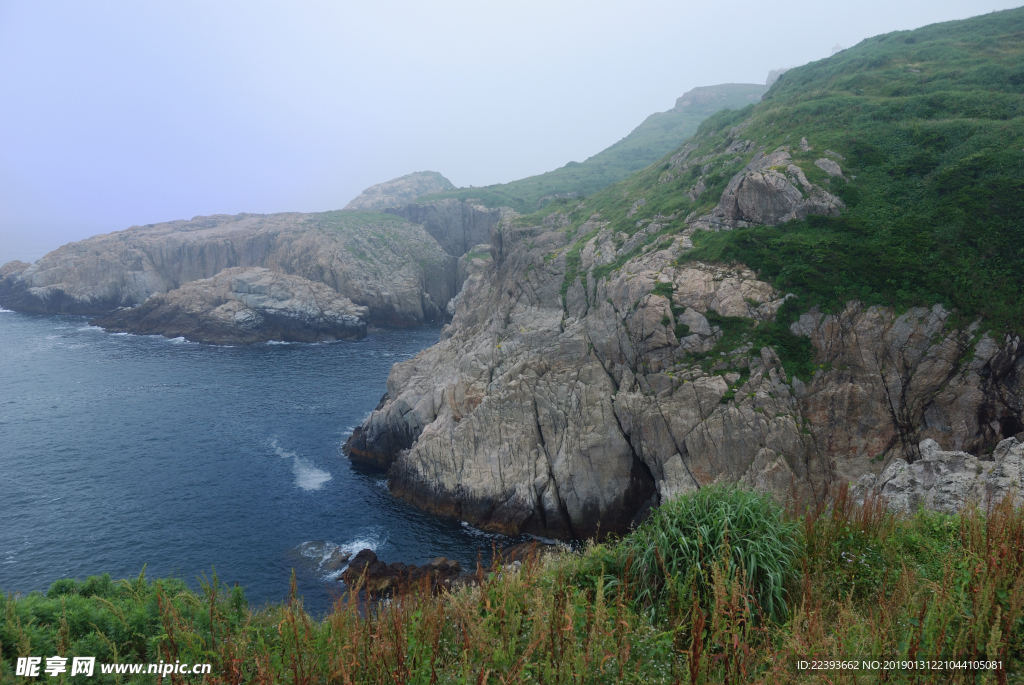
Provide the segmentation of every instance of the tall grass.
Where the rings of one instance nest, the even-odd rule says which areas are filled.
[[[720,563],[730,581],[741,579],[751,590],[750,600],[768,615],[777,619],[786,615],[786,583],[798,551],[799,542],[798,527],[794,521],[786,520],[782,508],[763,495],[733,488],[715,486],[673,500],[660,507],[636,532],[624,540],[617,548],[617,570],[633,583],[637,599],[658,613],[691,587],[706,597],[713,587],[712,566]]]
[[[952,516],[922,512],[909,518],[890,513],[878,499],[858,504],[841,489],[826,503],[783,510],[754,494],[715,488],[671,502],[639,530],[615,544],[592,544],[580,554],[529,556],[521,566],[498,564],[478,570],[479,585],[435,595],[426,585],[407,587],[387,598],[370,601],[356,590],[339,600],[326,618],[310,617],[293,588],[286,602],[260,609],[250,609],[240,591],[204,577],[196,593],[174,579],[112,581],[108,576],[56,582],[47,594],[0,598],[0,683],[15,683],[14,662],[18,656],[97,656],[103,662],[212,662],[211,683],[692,683],[1024,683],[1024,510],[1006,502]],[[1002,660],[1003,671],[798,671],[795,662],[816,657],[913,660],[937,658]],[[130,682],[100,674],[66,679],[68,683]],[[158,682],[152,676],[140,676],[131,682]],[[171,683],[191,682],[183,676],[171,675]],[[780,596],[785,608],[767,609]]]

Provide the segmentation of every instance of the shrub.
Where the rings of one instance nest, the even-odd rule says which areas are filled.
[[[711,579],[709,571],[714,563],[727,559],[729,573],[733,578],[742,575],[763,615],[779,618],[786,616],[785,584],[799,550],[799,529],[797,523],[786,520],[782,508],[763,495],[728,487],[712,486],[665,503],[630,536],[620,543],[618,550],[623,575],[634,587],[637,598],[659,614],[659,608],[675,601],[691,586],[699,593],[708,593]]]

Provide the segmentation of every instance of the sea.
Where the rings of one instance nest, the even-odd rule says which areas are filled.
[[[202,345],[175,338],[108,333],[78,317],[28,315],[0,310],[0,593],[44,591],[56,580],[109,573],[113,578],[176,576],[198,589],[200,579],[216,575],[223,584],[242,586],[251,604],[258,606],[287,598],[293,572],[307,610],[323,616],[343,593],[339,567],[326,562],[339,551],[353,553],[369,547],[383,560],[419,564],[443,555],[471,569],[507,541],[459,522],[428,515],[389,495],[384,473],[353,465],[341,451],[344,441],[381,401],[390,367],[438,341],[438,327],[375,331],[359,342],[264,344],[238,347]]]

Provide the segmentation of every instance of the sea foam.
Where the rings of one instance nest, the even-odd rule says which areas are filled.
[[[293,452],[289,452],[278,446],[275,439],[271,444],[278,456],[292,459],[292,469],[295,480],[295,485],[301,489],[308,491],[316,491],[322,489],[325,483],[332,479],[332,475],[328,472],[318,468],[309,460]]]

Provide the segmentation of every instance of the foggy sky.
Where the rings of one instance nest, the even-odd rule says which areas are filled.
[[[560,2],[299,2],[57,2],[0,0],[0,264],[15,258],[32,261],[65,242],[134,225],[219,213],[331,210],[340,208],[367,186],[416,170],[438,170],[459,187],[509,181],[585,159],[626,135],[649,114],[671,108],[676,97],[696,86],[732,82],[763,83],[770,68],[795,66],[829,56],[835,43],[848,47],[869,36],[1012,7],[999,0],[864,0],[857,2]]]

